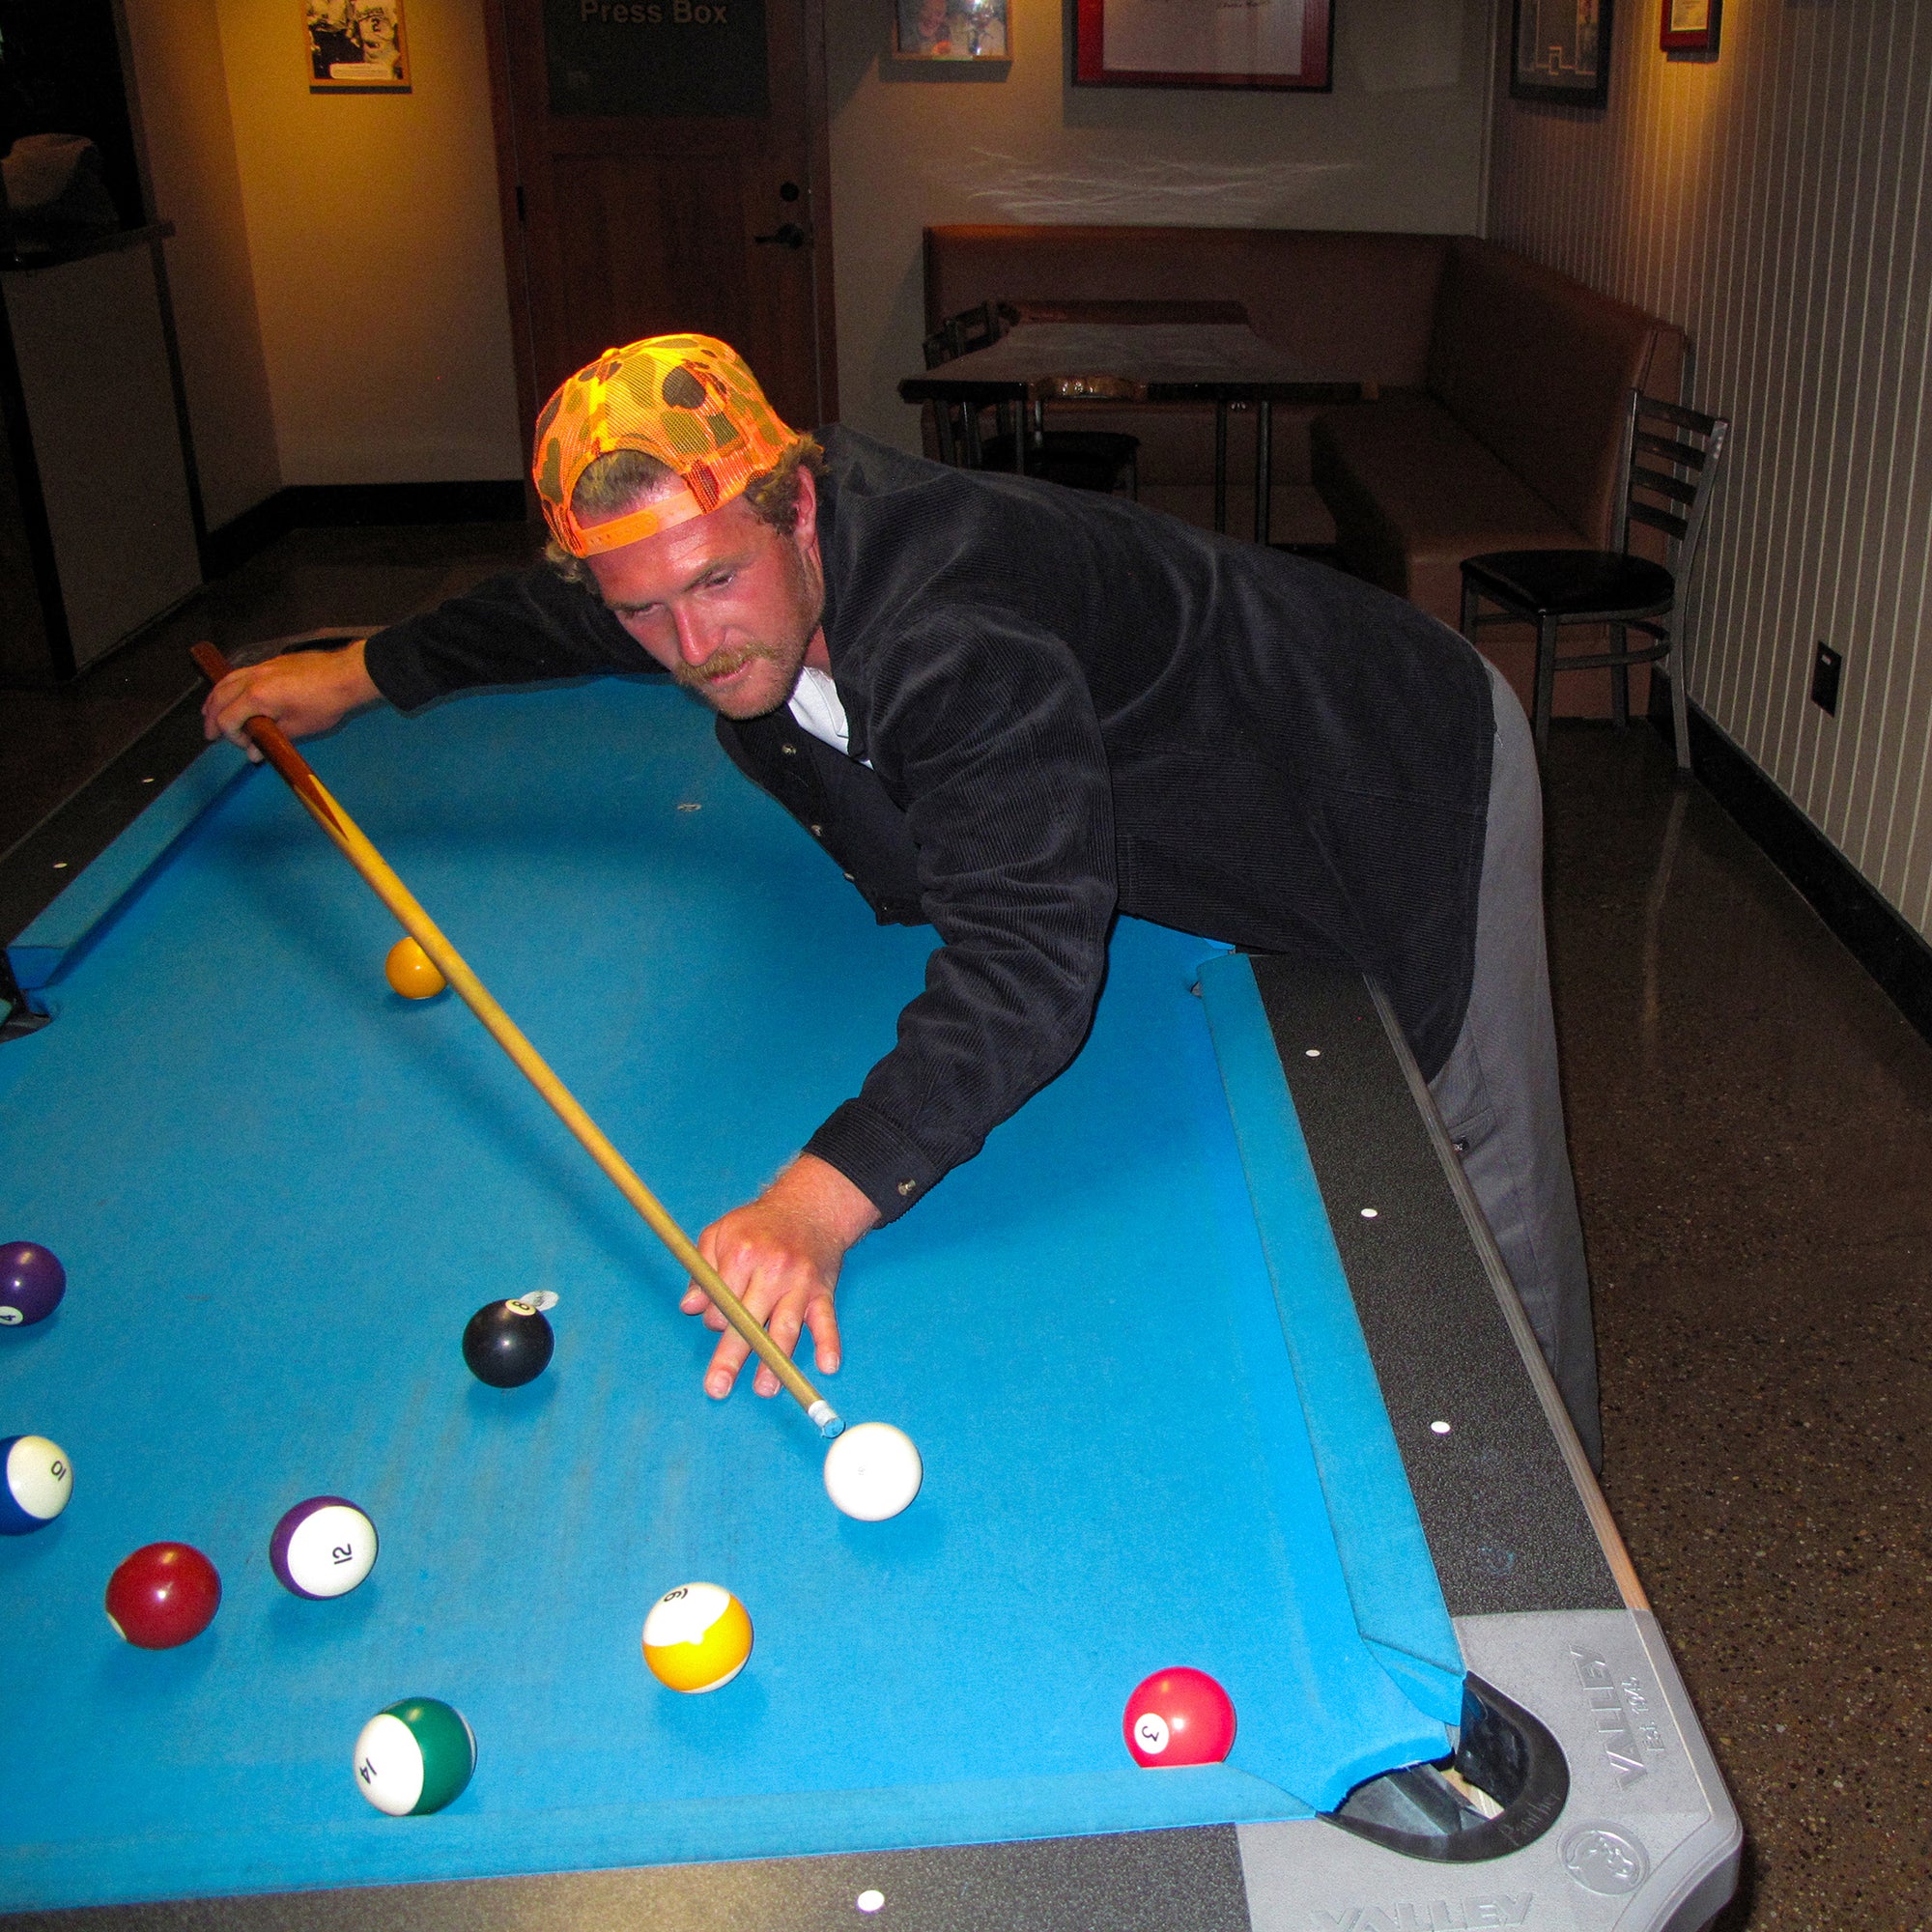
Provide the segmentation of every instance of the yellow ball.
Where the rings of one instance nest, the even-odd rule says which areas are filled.
[[[696,1582],[670,1590],[652,1606],[642,1630],[643,1660],[657,1678],[673,1690],[696,1694],[717,1689],[734,1679],[748,1660],[753,1641],[752,1623],[742,1604],[731,1593],[713,1583]]]
[[[447,981],[414,938],[405,937],[392,948],[386,958],[385,972],[388,982],[397,993],[407,998],[418,1000],[431,998],[444,990]]]

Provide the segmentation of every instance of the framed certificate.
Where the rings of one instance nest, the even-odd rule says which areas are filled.
[[[1075,82],[1090,85],[1250,88],[1330,91],[1333,0],[1077,0]]]
[[[1664,51],[1698,53],[1715,56],[1719,48],[1720,0],[1662,0],[1661,45]]]

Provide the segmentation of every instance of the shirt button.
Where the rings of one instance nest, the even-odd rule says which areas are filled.
[[[842,873],[842,877],[848,882],[855,882],[855,875],[848,871]]]
[[[902,1197],[908,1196],[915,1190],[917,1183],[914,1179],[908,1179],[896,1182],[896,1191]]]
[[[822,837],[823,831],[822,825],[814,823],[808,827],[814,838]]]
[[[783,742],[781,748],[783,755],[796,755],[797,749],[796,745],[790,742]]]

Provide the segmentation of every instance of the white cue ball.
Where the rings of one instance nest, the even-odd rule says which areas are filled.
[[[923,1463],[917,1447],[901,1430],[883,1422],[866,1422],[846,1429],[831,1445],[824,1463],[824,1482],[829,1496],[839,1511],[860,1521],[879,1521],[897,1516],[914,1500],[923,1482]]]

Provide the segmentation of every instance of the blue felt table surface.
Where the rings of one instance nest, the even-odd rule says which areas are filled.
[[[393,922],[272,776],[230,786],[47,985],[55,1025],[0,1048],[0,1238],[43,1240],[69,1268],[68,1301],[40,1326],[0,1332],[0,1432],[51,1435],[74,1463],[73,1503],[51,1528],[0,1544],[0,1602],[11,1637],[0,1738],[13,1776],[0,1834],[0,1907],[931,1843],[1305,1814],[1377,1769],[1441,1752],[1443,1727],[1407,1699],[1357,1632],[1204,1015],[1192,987],[1208,943],[1123,922],[1090,1047],[916,1210],[853,1252],[839,1293],[847,1364],[825,1387],[847,1419],[894,1420],[923,1447],[926,1487],[901,1519],[869,1526],[838,1516],[820,1487],[821,1444],[789,1398],[709,1403],[697,1385],[712,1337],[676,1312],[679,1271],[453,996],[411,1006],[382,980]],[[861,1081],[921,980],[932,932],[881,927],[805,834],[728,767],[696,705],[661,685],[612,683],[454,702],[414,723],[374,713],[310,749],[316,768],[574,1091],[691,1232],[750,1196]],[[348,1758],[365,1718],[410,1693],[446,1698],[472,1721],[481,1758],[470,1789],[439,1817],[392,1822],[363,1804]],[[128,1550],[162,1537],[193,1542],[216,1562],[226,1594],[211,1632],[170,1654],[121,1644],[100,1611],[106,1576]],[[736,1591],[757,1631],[748,1670],[716,1695],[677,1697],[639,1659],[641,1617],[666,1587],[701,1577]],[[1227,1767],[1146,1773],[1124,1753],[1121,1709],[1139,1678],[1172,1662],[1211,1670],[1236,1700],[1240,1732]],[[360,1502],[384,1539],[372,1580],[335,1603],[299,1602],[273,1581],[267,1543],[283,1509],[317,1492]],[[490,1391],[464,1371],[458,1339],[476,1305],[539,1288],[558,1293],[554,1364],[525,1390]]]

